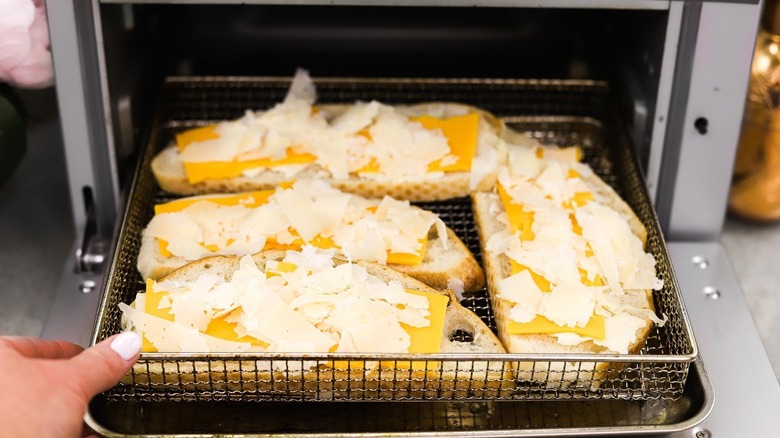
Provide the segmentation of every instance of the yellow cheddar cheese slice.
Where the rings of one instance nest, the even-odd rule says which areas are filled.
[[[286,156],[279,159],[266,158],[241,161],[236,160],[229,162],[184,162],[185,171],[189,183],[194,184],[210,179],[226,179],[239,177],[243,175],[245,171],[253,169],[286,165],[307,164],[315,162],[317,158],[314,154],[297,152],[294,148],[288,148],[286,152]]]
[[[193,197],[174,200],[166,203],[154,205],[155,214],[178,212],[200,201],[207,201],[215,204],[227,206],[242,205],[249,208],[257,207],[266,203],[269,197],[275,193],[275,190],[264,190],[232,195],[219,195],[203,197]]]
[[[430,321],[430,325],[426,327],[414,327],[401,323],[402,328],[410,335],[411,340],[411,344],[409,348],[409,353],[435,353],[440,352],[442,332],[444,327],[445,315],[449,298],[445,295],[437,294],[409,289],[405,289],[409,293],[426,297],[429,303],[428,309],[431,314],[426,318]]]
[[[316,156],[310,153],[300,152],[295,148],[288,148],[285,157],[278,159],[267,158],[241,161],[237,160],[229,162],[185,162],[184,167],[189,183],[194,184],[209,179],[221,179],[234,178],[240,176],[247,170],[263,167],[269,167],[294,164],[307,164],[316,161]],[[192,143],[218,139],[219,135],[216,131],[217,125],[211,125],[185,131],[177,134],[176,139],[177,146],[180,152]]]
[[[226,320],[231,315],[229,314],[212,320],[204,333],[217,338],[230,341],[250,343],[255,346],[267,347],[268,344],[248,335],[239,338],[235,330],[238,324],[234,322],[227,322]]]
[[[535,236],[532,228],[534,217],[534,213],[525,211],[522,205],[514,202],[501,184],[497,184],[497,190],[503,205],[509,217],[510,230],[514,233],[519,232],[521,240],[533,240]]]
[[[506,326],[507,331],[513,335],[538,334],[575,333],[578,335],[600,340],[605,339],[605,317],[594,314],[584,327],[576,327],[560,326],[551,321],[543,316],[537,315],[535,319],[526,323],[520,323],[509,319]]]
[[[275,268],[273,269],[266,268],[265,274],[267,278],[269,278],[280,275],[282,273],[287,273],[294,272],[298,267],[294,264],[282,261],[277,264]]]
[[[462,172],[469,171],[476,152],[479,124],[479,115],[476,113],[470,113],[463,116],[458,116],[445,119],[441,119],[428,116],[413,117],[411,120],[422,124],[424,128],[431,130],[440,129],[445,137],[447,138],[450,149],[450,154],[458,158],[454,163],[443,165],[438,161],[430,164],[429,171],[458,172]]]
[[[192,143],[218,139],[219,135],[216,131],[216,125],[210,125],[191,129],[176,134],[176,142],[179,152],[182,152],[186,147]]]
[[[536,284],[542,292],[551,292],[552,288],[550,282],[542,276],[531,270],[527,267],[517,262],[510,258],[510,274],[513,275],[527,270]]]
[[[440,352],[442,334],[444,327],[445,316],[449,298],[444,295],[409,289],[405,289],[409,293],[426,297],[429,304],[428,309],[430,314],[427,318],[431,323],[426,327],[414,327],[400,322],[401,327],[409,334],[411,343],[407,353],[414,354],[430,354]],[[383,362],[383,367],[391,369],[405,370],[412,369],[419,370],[423,369],[436,370],[439,363],[431,361],[395,361],[393,362]],[[334,361],[332,366],[337,369],[348,369],[355,370],[362,369],[360,362]],[[334,352],[337,347],[332,348]]]

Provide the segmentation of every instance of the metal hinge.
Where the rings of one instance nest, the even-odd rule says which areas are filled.
[[[97,222],[95,205],[91,187],[84,187],[83,192],[84,202],[86,213],[86,220],[84,229],[82,235],[81,243],[76,252],[77,265],[76,270],[79,272],[95,272],[100,268],[105,260],[107,244],[97,237]]]

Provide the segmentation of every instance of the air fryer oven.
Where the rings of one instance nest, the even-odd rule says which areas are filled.
[[[578,84],[605,90],[611,119],[599,121],[598,105],[567,105],[541,94],[527,106],[515,104],[513,116],[591,119],[623,134],[637,158],[666,239],[700,351],[687,378],[686,392],[674,401],[643,400],[500,402],[393,402],[345,404],[235,401],[218,403],[172,402],[151,403],[94,401],[87,417],[102,433],[123,435],[296,433],[490,436],[583,434],[660,435],[686,437],[755,436],[777,430],[780,390],[719,241],[761,4],[751,1],[624,0],[478,1],[312,1],[287,2],[71,0],[47,2],[73,212],[78,235],[43,336],[64,338],[86,345],[92,340],[100,299],[105,294],[115,249],[123,246],[119,233],[130,193],[136,189],[135,171],[146,144],[156,135],[155,115],[166,105],[187,114],[234,115],[253,103],[240,85],[266,77],[289,77],[297,67],[307,68],[315,78],[360,78],[361,85],[397,77],[397,82],[466,83],[473,99],[491,106],[490,84],[520,82],[556,89],[557,84]],[[202,84],[211,81],[223,83],[229,96],[215,114],[200,96],[216,97],[193,86],[179,101],[170,100],[176,84]],[[460,95],[441,87],[422,87],[390,96],[399,100],[456,100]],[[552,139],[555,133],[541,128],[533,132]]]

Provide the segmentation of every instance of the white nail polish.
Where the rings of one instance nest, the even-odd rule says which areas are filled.
[[[134,332],[128,331],[129,332],[124,332],[119,335],[111,342],[110,347],[113,350],[123,358],[123,360],[127,361],[135,356],[140,350],[142,345],[142,341],[140,336]]]

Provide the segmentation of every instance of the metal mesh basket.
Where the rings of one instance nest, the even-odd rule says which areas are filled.
[[[664,280],[664,290],[654,292],[656,312],[669,318],[665,325],[654,328],[639,355],[504,354],[391,355],[383,354],[289,354],[267,353],[239,354],[143,354],[138,364],[119,385],[106,394],[109,400],[322,401],[351,400],[480,400],[673,399],[682,395],[690,364],[697,357],[697,351],[665,245],[630,143],[612,109],[607,85],[601,81],[570,81],[416,79],[325,79],[316,81],[320,102],[349,102],[372,99],[394,104],[433,101],[456,101],[481,107],[504,119],[513,128],[551,145],[581,145],[587,163],[628,202],[648,230],[647,250],[657,259],[658,276]],[[153,216],[153,204],[173,198],[159,189],[149,167],[154,153],[170,142],[176,130],[240,116],[247,109],[264,109],[283,99],[290,79],[270,78],[170,78],[165,82],[160,108],[137,169],[99,312],[95,343],[121,330],[120,302],[130,303],[145,286],[135,267],[143,228]],[[480,260],[481,254],[469,198],[419,204],[439,214]],[[462,302],[495,331],[495,324],[486,290],[466,293]],[[467,340],[471,333],[455,332],[448,335],[453,339]]]

